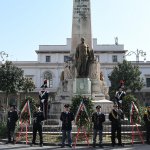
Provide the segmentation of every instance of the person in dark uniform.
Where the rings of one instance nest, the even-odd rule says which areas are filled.
[[[120,90],[116,92],[115,97],[115,101],[117,102],[118,106],[118,108],[122,108],[122,101],[124,97],[126,94],[126,93],[120,85],[119,89]]]
[[[64,107],[64,112],[61,113],[60,119],[62,122],[62,144],[61,146],[62,148],[65,147],[65,143],[66,135],[67,134],[68,139],[68,143],[69,147],[72,147],[72,137],[71,133],[72,127],[72,122],[74,119],[74,115],[73,113],[69,111],[69,104],[65,104]]]
[[[117,131],[118,146],[123,146],[121,138],[121,119],[124,119],[124,115],[122,110],[120,109],[118,109],[118,105],[116,104],[115,103],[112,110],[109,114],[109,119],[111,122],[111,136],[112,146],[114,147],[116,144],[115,139],[115,135]]]
[[[15,140],[15,131],[16,123],[18,119],[18,115],[16,110],[15,109],[15,105],[11,105],[10,108],[9,112],[8,110],[7,122],[7,126],[8,138],[8,142],[7,140],[6,144],[13,142],[14,145],[16,141]],[[10,140],[13,138],[13,141]]]
[[[103,126],[103,122],[105,122],[105,116],[101,111],[101,106],[99,105],[97,106],[96,107],[96,111],[97,112],[93,113],[92,117],[92,121],[94,126],[93,127],[93,146],[95,149],[96,143],[97,131],[99,134],[99,147],[103,147],[102,144],[102,138]]]
[[[33,114],[33,137],[31,146],[35,145],[37,130],[39,132],[40,142],[40,146],[42,147],[43,146],[43,142],[42,127],[42,121],[44,120],[44,116],[42,111],[40,110],[40,106],[38,106],[37,105],[36,110]]]
[[[146,143],[149,144],[150,144],[150,105],[149,107],[148,105],[147,110],[144,114],[143,120],[144,119],[146,130]]]
[[[44,84],[41,86],[42,90],[40,91],[39,92],[39,97],[41,110],[43,113],[45,121],[47,119],[48,107],[48,97],[49,95],[47,89],[46,91],[47,85],[47,80],[44,80]]]

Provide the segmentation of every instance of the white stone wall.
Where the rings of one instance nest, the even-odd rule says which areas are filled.
[[[43,76],[44,72],[48,71],[52,73],[53,79],[53,88],[49,89],[52,91],[56,91],[59,86],[60,82],[60,77],[64,67],[64,56],[69,56],[70,54],[71,43],[71,39],[67,38],[67,44],[65,45],[41,45],[39,46],[39,50],[36,51],[38,56],[38,60],[36,61],[19,61],[13,63],[24,70],[24,75],[27,76],[32,76],[34,82],[38,90],[40,88],[43,83]],[[118,64],[113,62],[112,61],[112,55],[117,55],[118,62],[122,62],[124,59],[124,55],[126,51],[125,49],[124,51],[124,45],[98,45],[97,43],[97,39],[93,39],[93,49],[95,53],[95,55],[98,55],[100,59],[101,69],[104,75],[105,81],[108,86],[110,86],[110,82],[108,78],[108,76],[111,72],[112,71],[114,66]],[[150,77],[150,63],[141,63],[141,61],[138,65],[140,66],[140,69],[142,73],[141,77],[143,77],[145,82],[146,82],[146,77]],[[45,57],[49,55],[50,57],[51,55],[51,62],[45,62]],[[143,87],[147,90],[150,90],[149,88]]]

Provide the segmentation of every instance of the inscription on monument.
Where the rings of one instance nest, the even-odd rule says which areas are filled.
[[[81,19],[86,20],[88,14],[89,16],[90,13],[89,0],[75,0],[75,5],[73,11],[73,15],[74,13],[73,19],[77,19],[77,20]]]

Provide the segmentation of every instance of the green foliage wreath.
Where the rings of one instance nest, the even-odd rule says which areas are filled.
[[[21,101],[20,111],[21,109],[21,112],[23,108],[27,101],[29,100],[31,114],[31,118],[33,113],[36,109],[36,105],[35,100],[31,97],[30,96],[26,98],[26,99]],[[25,122],[28,121],[29,117],[28,111],[27,113],[26,111],[22,113],[20,117],[24,123]]]
[[[123,100],[122,106],[124,106],[122,108],[125,115],[129,120],[130,118],[130,112],[131,106],[131,102],[132,100],[137,107],[139,112],[138,111],[138,116],[134,111],[133,119],[134,123],[139,123],[139,116],[142,120],[143,117],[142,117],[144,113],[144,108],[137,100],[134,95],[128,94],[130,95],[126,95]]]
[[[75,117],[77,117],[77,121],[76,123],[78,127],[80,127],[84,125],[86,127],[88,127],[91,123],[91,116],[93,112],[93,106],[92,99],[83,97],[81,96],[75,96],[77,97],[73,97],[72,100],[71,110],[75,115]],[[81,111],[78,116],[77,116],[77,112],[81,102],[83,101],[84,104],[86,108],[87,112],[87,114],[85,111]]]

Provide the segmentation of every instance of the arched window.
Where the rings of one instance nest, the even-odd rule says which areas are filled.
[[[44,75],[44,80],[47,80],[47,86],[48,88],[52,88],[53,87],[53,83],[52,74],[49,72],[45,72]]]

